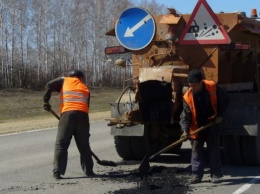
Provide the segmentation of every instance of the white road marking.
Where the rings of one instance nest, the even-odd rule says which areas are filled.
[[[234,192],[231,194],[240,194],[244,192],[249,189],[252,185],[260,181],[260,175],[257,176],[253,178],[255,179],[253,179],[248,183],[244,185]]]
[[[0,135],[0,137],[3,136],[7,136],[19,134],[28,133],[40,131],[48,130],[52,130],[58,127],[53,127],[51,128],[46,128],[42,129],[32,130],[20,132],[9,133]]]
[[[19,134],[28,133],[40,131],[49,130],[57,129],[58,128],[58,124],[57,123],[57,127],[52,127],[48,128],[38,129],[34,130],[34,129],[26,131],[19,132],[15,132],[11,133],[1,134],[0,137],[5,136],[7,136]],[[90,121],[90,124],[95,123],[95,122],[103,120],[104,119],[99,119],[101,120]]]

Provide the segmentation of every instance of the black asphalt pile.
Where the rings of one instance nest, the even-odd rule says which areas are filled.
[[[189,192],[190,188],[187,183],[189,178],[190,178],[190,172],[185,169],[166,167],[168,168],[161,166],[154,166],[149,169],[148,176],[147,180],[143,178],[143,180],[140,176],[139,172],[137,170],[136,172],[132,172],[127,176],[118,177],[118,178],[111,180],[114,182],[118,181],[116,182],[136,183],[136,187],[128,189],[121,189],[116,191],[110,192],[108,193],[111,194],[152,194],[150,193],[157,194],[166,194],[170,193],[179,194],[185,194]]]

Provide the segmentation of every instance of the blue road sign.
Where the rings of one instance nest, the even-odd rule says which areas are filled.
[[[121,45],[128,49],[133,50],[140,50],[147,46],[152,40],[154,36],[155,32],[155,23],[153,18],[152,15],[145,10],[141,8],[135,7],[131,7],[133,8],[126,9],[120,16],[116,24],[115,30],[116,34],[116,36]]]

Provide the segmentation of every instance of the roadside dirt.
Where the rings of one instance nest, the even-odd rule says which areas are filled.
[[[58,121],[54,116],[50,115],[51,116],[44,116],[32,118],[23,119],[9,120],[6,121],[2,123],[0,123],[0,135],[11,133],[15,133],[28,131],[32,130],[45,129],[50,128],[57,127]],[[110,111],[104,111],[106,112],[102,112],[90,113],[89,118],[90,116],[90,122],[96,121],[98,120],[102,120],[110,117]]]

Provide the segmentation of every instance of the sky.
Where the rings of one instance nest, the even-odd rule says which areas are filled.
[[[211,8],[215,13],[217,13],[221,11],[228,13],[236,11],[245,12],[247,17],[250,17],[252,8],[253,9],[257,9],[257,13],[259,18],[260,16],[260,0],[207,0],[207,2]],[[175,8],[179,13],[184,14],[191,14],[198,1],[199,0],[156,0],[158,3],[163,4],[168,8]]]

